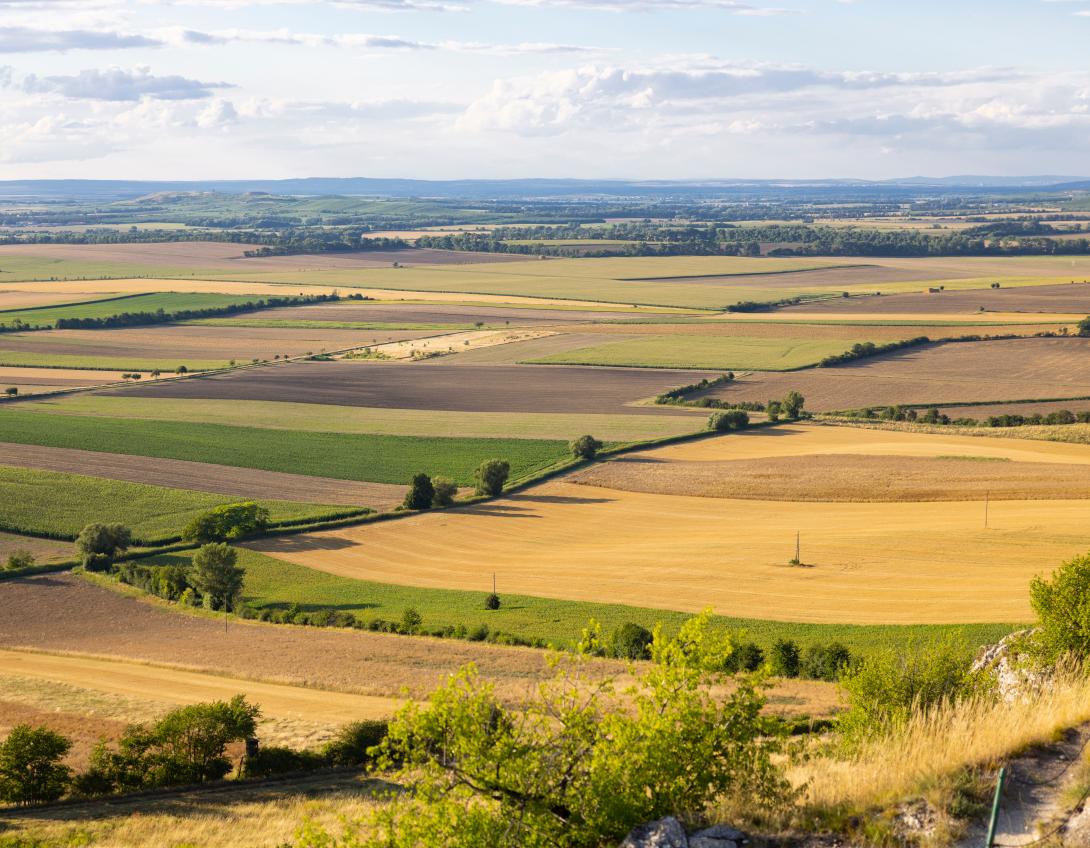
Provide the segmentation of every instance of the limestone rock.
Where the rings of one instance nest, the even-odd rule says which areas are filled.
[[[689,848],[689,842],[683,828],[676,818],[671,816],[634,828],[621,844],[620,848]]]

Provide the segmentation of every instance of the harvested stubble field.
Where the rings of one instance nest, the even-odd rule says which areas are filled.
[[[568,455],[566,442],[537,439],[511,439],[430,438],[370,434],[366,435],[229,426],[217,424],[63,415],[30,411],[25,407],[0,414],[0,442],[95,451],[127,455],[155,457],[312,476],[383,483],[407,484],[413,474],[422,470],[451,477],[462,486],[472,484],[474,470],[486,459],[500,457],[510,461],[512,480],[542,469]]]
[[[716,373],[684,371],[566,367],[499,366],[485,369],[473,366],[435,364],[425,368],[415,364],[354,361],[298,362],[279,366],[116,390],[128,396],[146,397],[251,400],[273,400],[366,407],[494,412],[608,413],[648,414],[652,409],[627,406],[635,401]]]
[[[90,361],[127,359],[138,362],[153,359],[182,363],[215,361],[226,365],[230,359],[246,363],[252,359],[272,359],[276,356],[297,356],[435,335],[435,330],[349,330],[334,328],[313,329],[233,326],[228,328],[195,324],[151,326],[94,330],[56,330],[4,334],[0,339],[0,346],[8,357],[16,352],[27,355],[76,357]]]
[[[727,401],[767,401],[794,389],[805,395],[808,409],[819,412],[896,404],[922,404],[1090,396],[1090,338],[1029,338],[925,345],[838,366],[785,374],[745,375],[727,386],[717,387],[705,394]]]
[[[783,308],[784,314],[819,315],[826,313],[857,313],[863,315],[873,312],[888,314],[929,312],[939,314],[958,314],[979,312],[982,308],[987,313],[1090,313],[1090,285],[1081,282],[1076,283],[995,289],[985,288],[969,291],[946,291],[939,293],[892,294],[879,297],[854,298],[807,303]]]
[[[73,538],[89,523],[122,521],[132,530],[135,541],[149,543],[177,536],[188,521],[213,507],[239,500],[218,494],[129,482],[76,474],[0,465],[0,527],[21,533],[42,534]],[[347,511],[342,507],[264,499],[257,501],[269,510],[271,521],[313,519]]]
[[[36,563],[46,563],[54,561],[63,561],[71,558],[73,551],[71,543],[18,535],[10,533],[0,532],[0,562],[5,562],[10,555],[19,551],[28,552],[35,557]]]
[[[787,473],[776,500],[748,500],[630,492],[555,481],[504,500],[396,522],[260,542],[260,550],[298,564],[348,577],[418,586],[467,589],[481,586],[494,569],[509,592],[580,600],[609,597],[616,602],[694,611],[710,604],[720,614],[809,622],[896,623],[1016,622],[1029,619],[1028,579],[1085,549],[1084,522],[1090,518],[1090,501],[1062,492],[1063,498],[993,501],[985,528],[983,498],[953,502],[900,501],[888,503],[783,501],[795,491],[805,498],[815,485]],[[948,463],[971,465],[959,496],[971,497],[975,474],[1005,474],[1009,466],[1049,463],[1059,479],[1075,481],[1090,462],[1090,451],[1081,446],[807,426],[746,433],[661,448],[644,454],[653,460],[695,463],[785,457],[837,454],[934,458],[936,473],[945,473]],[[791,568],[796,531],[801,534],[804,568]],[[1032,465],[1040,498],[1051,493],[1041,468]],[[1006,463],[944,458],[965,456],[1010,459]],[[847,493],[853,480],[840,478]]]
[[[337,304],[278,308],[250,313],[244,318],[225,320],[272,319],[342,322],[370,322],[399,324],[472,325],[479,321],[489,326],[517,325],[568,324],[581,322],[638,320],[640,316],[637,311],[620,313],[601,310],[541,308],[506,308],[500,305],[488,306],[398,303],[377,301],[366,303],[342,302]]]
[[[198,462],[72,449],[0,442],[0,465],[76,474],[162,487],[226,495],[242,500],[259,499],[372,508],[378,510],[390,509],[402,501],[406,487],[384,483],[361,482],[242,468]]]
[[[40,287],[41,291],[25,291],[0,289],[0,310],[4,311],[74,303],[83,300],[96,299],[91,294],[83,297],[63,292],[53,291]]]
[[[1090,410],[1090,398],[1080,400],[1067,400],[1021,403],[970,405],[959,406],[955,405],[940,407],[941,411],[952,419],[965,418],[981,419],[1006,414],[1028,416],[1039,414],[1043,415],[1062,410],[1077,412]]]
[[[244,401],[130,397],[122,393],[108,395],[84,393],[55,399],[46,399],[25,405],[21,408],[76,415],[200,422],[214,421],[226,425],[323,432],[444,437],[454,432],[466,438],[529,438],[565,440],[585,431],[607,441],[634,441],[693,432],[704,428],[706,421],[704,412],[677,407],[675,415],[651,414],[642,416],[621,414],[480,412],[354,407],[281,401]]]
[[[34,368],[42,371],[42,377],[50,375],[42,369],[73,371],[83,370],[145,372],[155,370],[171,372],[183,364],[189,371],[211,370],[228,367],[228,360],[190,359],[185,360],[160,358],[156,355],[148,356],[134,355],[122,356],[57,353],[0,349],[0,363],[0,367]],[[0,348],[5,340],[0,336]]]

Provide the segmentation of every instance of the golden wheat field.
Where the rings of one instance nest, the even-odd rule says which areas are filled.
[[[597,600],[693,611],[709,606],[720,614],[805,622],[894,623],[1018,622],[1031,618],[1027,584],[1032,577],[1089,546],[1090,500],[1054,498],[985,501],[985,493],[958,502],[794,502],[789,489],[773,499],[742,499],[628,491],[563,481],[547,483],[500,501],[388,523],[256,542],[254,548],[305,566],[350,577],[417,586],[473,589],[485,584],[495,570],[502,591],[580,600]],[[634,456],[628,462],[679,463],[839,454],[938,458],[990,467],[1025,465],[1038,475],[1047,462],[1078,469],[1090,463],[1090,449],[1084,446],[996,439],[989,440],[808,425],[792,425],[651,450]],[[804,567],[790,566],[798,533]],[[847,491],[854,485],[850,476],[842,479]],[[798,482],[800,496],[810,484]]]

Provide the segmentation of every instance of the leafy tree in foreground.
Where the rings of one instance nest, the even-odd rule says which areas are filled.
[[[132,543],[132,532],[123,525],[116,523],[108,524],[94,523],[84,526],[76,540],[76,548],[82,565],[86,568],[93,570],[104,568],[110,564],[116,556],[128,549]]]
[[[432,507],[435,494],[435,490],[431,479],[428,474],[420,473],[413,476],[410,486],[403,502],[405,508],[411,510],[426,510]]]
[[[510,464],[506,460],[490,459],[482,463],[478,468],[475,474],[476,484],[476,491],[478,495],[497,496],[501,494],[510,472]]]
[[[583,435],[571,442],[569,446],[571,452],[574,458],[588,460],[593,459],[597,454],[599,450],[603,447],[603,443],[590,435]]]
[[[243,586],[245,570],[237,565],[238,554],[236,550],[225,543],[210,543],[202,546],[193,557],[193,570],[189,577],[190,582],[204,596],[206,605],[212,609],[233,609]]]
[[[238,539],[262,533],[266,529],[269,519],[269,511],[254,502],[240,502],[216,507],[197,516],[186,525],[182,534],[186,540],[203,543],[224,541]]]
[[[428,704],[410,703],[397,714],[382,745],[381,765],[400,767],[399,778],[414,790],[397,794],[363,821],[348,824],[338,838],[307,822],[296,844],[302,848],[338,845],[355,848],[478,845],[499,848],[590,848],[619,841],[633,826],[670,814],[698,818],[711,800],[727,795],[761,809],[781,805],[789,795],[788,785],[771,756],[778,748],[770,721],[761,715],[760,678],[749,675],[731,678],[721,671],[731,649],[730,636],[710,632],[707,613],[685,623],[675,639],[656,629],[651,647],[652,663],[623,688],[616,680],[589,673],[587,656],[553,659],[554,674],[520,710],[510,709],[470,665],[430,696]],[[587,653],[601,650],[597,626],[581,646]]]
[[[71,776],[71,770],[60,762],[71,748],[71,742],[65,737],[47,728],[22,724],[13,728],[7,738],[0,745],[0,800],[22,806],[46,803],[57,800],[66,792]]]
[[[1035,577],[1030,585],[1031,603],[1039,618],[1039,629],[1033,640],[1046,661],[1055,662],[1067,654],[1081,660],[1090,657],[1090,553],[1065,562],[1049,578]]]

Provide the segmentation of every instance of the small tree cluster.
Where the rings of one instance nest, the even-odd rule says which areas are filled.
[[[253,501],[218,506],[195,517],[184,527],[182,535],[187,540],[201,543],[218,542],[239,539],[263,533],[268,525],[269,511]]]
[[[496,497],[501,494],[510,474],[510,464],[507,460],[491,459],[482,463],[475,472],[476,492],[479,495]]]
[[[123,553],[132,545],[132,535],[130,530],[122,524],[114,523],[108,524],[94,523],[84,526],[76,540],[76,548],[81,564],[89,570],[101,570],[107,568],[119,554]]]
[[[726,411],[714,413],[709,417],[707,426],[710,431],[721,432],[746,429],[750,422],[749,416],[746,411],[739,409],[731,409]]]
[[[448,477],[439,477],[431,478],[428,474],[418,473],[412,479],[402,505],[404,509],[413,510],[426,510],[432,508],[444,508],[453,505],[458,489],[457,484]]]
[[[804,397],[798,391],[789,391],[782,400],[770,400],[765,405],[765,411],[770,421],[778,421],[781,417],[790,420],[795,420],[802,417],[805,401]]]
[[[63,736],[47,728],[21,724],[13,727],[8,736],[0,745],[0,801],[22,806],[46,803],[57,800],[66,793],[71,777],[71,770],[61,762],[71,748],[71,742]]]
[[[603,446],[603,443],[590,435],[583,435],[569,443],[569,448],[574,458],[578,459],[589,460],[594,459]]]
[[[4,566],[5,570],[15,570],[28,568],[34,565],[35,561],[34,555],[28,551],[21,549],[17,549],[9,554],[6,559]]]

